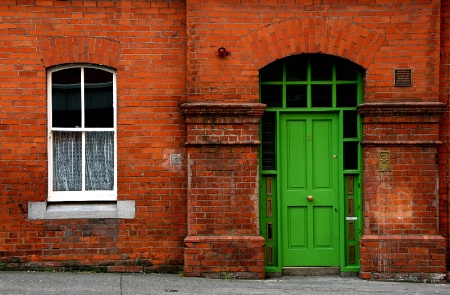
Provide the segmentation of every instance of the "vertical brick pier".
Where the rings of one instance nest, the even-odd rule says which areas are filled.
[[[188,235],[185,239],[184,262],[184,271],[186,276],[193,276],[251,278],[264,278],[264,239],[259,235],[258,182],[258,166],[259,126],[260,118],[266,105],[255,103],[185,103],[181,107],[187,123],[188,190],[187,197]]]
[[[365,279],[402,280],[420,282],[441,282],[445,280],[446,267],[445,262],[446,247],[444,238],[439,233],[438,153],[439,142],[439,121],[446,105],[438,102],[405,102],[403,103],[368,103],[360,105],[359,110],[363,120],[364,136],[363,144],[364,174],[363,188],[364,204],[364,232],[360,241],[361,265],[360,276]],[[390,153],[390,169],[383,171],[379,169],[379,152]]]

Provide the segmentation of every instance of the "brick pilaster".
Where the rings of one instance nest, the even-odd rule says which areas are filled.
[[[439,282],[445,280],[445,239],[439,235],[439,196],[438,187],[439,183],[438,168],[439,127],[439,120],[446,105],[438,102],[432,103],[408,103],[380,103],[364,104],[359,107],[364,129],[363,148],[364,169],[363,173],[364,219],[364,232],[360,241],[361,265],[361,278]],[[390,171],[382,171],[378,170],[379,152],[390,152]]]
[[[184,255],[186,276],[200,276],[219,277],[223,275],[230,275],[241,278],[264,278],[264,239],[259,235],[258,182],[258,169],[259,121],[265,107],[261,104],[219,103],[185,103],[181,107],[187,123],[188,189],[187,196],[188,234],[186,238]]]

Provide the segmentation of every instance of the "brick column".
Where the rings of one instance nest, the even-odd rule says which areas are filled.
[[[194,276],[254,278],[264,278],[264,240],[259,234],[258,182],[259,184],[258,168],[259,128],[260,117],[264,111],[266,105],[254,103],[186,103],[180,106],[187,122],[188,189],[187,195],[188,235],[185,239],[184,266],[185,276]]]
[[[445,103],[370,103],[359,105],[359,111],[362,117],[364,134],[363,141],[363,159],[364,232],[360,242],[361,268],[360,274],[362,278],[436,282],[444,281],[446,272],[445,261],[446,241],[439,235],[438,148],[440,144],[439,137],[439,120],[445,108]],[[380,152],[390,152],[390,169],[380,172],[379,159]]]

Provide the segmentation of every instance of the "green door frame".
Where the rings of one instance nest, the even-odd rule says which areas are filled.
[[[266,240],[266,272],[281,272],[283,267],[281,256],[282,243],[281,230],[282,223],[280,190],[280,155],[279,150],[281,146],[280,125],[280,119],[283,114],[290,113],[302,114],[317,113],[337,113],[339,124],[339,172],[339,209],[340,268],[341,272],[359,272],[359,255],[358,242],[361,235],[362,225],[361,165],[362,155],[360,144],[362,134],[360,118],[355,107],[362,102],[362,88],[363,70],[350,62],[336,57],[316,54],[306,54],[286,58],[269,65],[260,71],[260,94],[261,102],[267,104],[267,108],[261,122],[260,135],[262,142],[260,153],[260,224],[261,234]]]

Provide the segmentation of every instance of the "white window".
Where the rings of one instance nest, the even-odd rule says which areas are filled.
[[[48,156],[49,202],[74,201],[117,201],[117,171],[116,142],[116,75],[114,71],[108,68],[89,65],[72,65],[54,68],[48,72]]]

